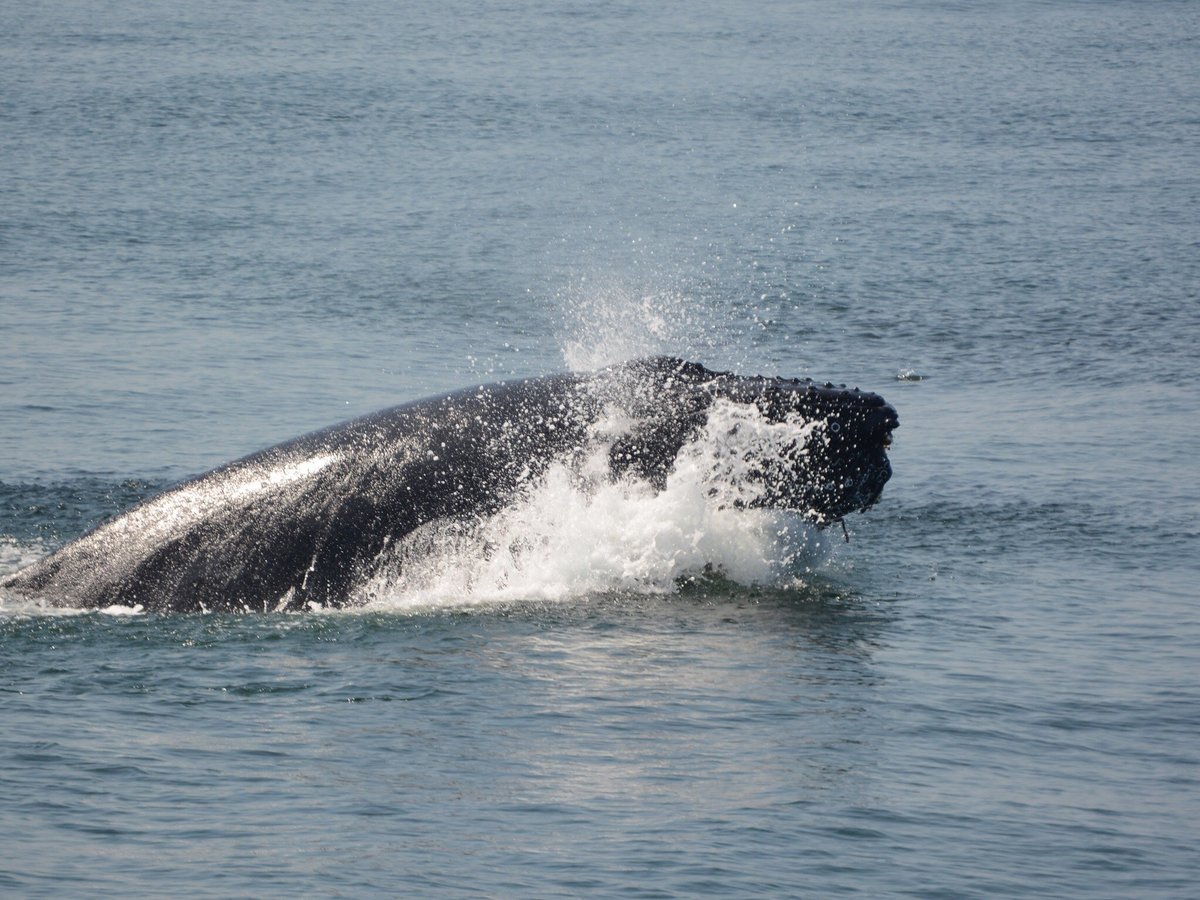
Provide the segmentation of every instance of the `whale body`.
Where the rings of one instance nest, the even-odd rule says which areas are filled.
[[[572,373],[480,386],[391,408],[271,447],[183,482],[104,523],[46,557],[0,581],[0,593],[68,607],[140,606],[148,611],[291,610],[357,603],[356,588],[389,562],[389,549],[421,528],[444,522],[478,522],[501,511],[556,463],[567,465],[601,449],[609,479],[641,480],[661,490],[683,449],[704,438],[718,408],[751,415],[760,428],[783,435],[773,442],[754,439],[738,445],[738,424],[723,428],[745,488],[732,503],[794,510],[819,526],[874,505],[892,471],[885,451],[898,420],[895,410],[876,394],[807,380],[738,376],[669,357],[634,361],[587,374]]]

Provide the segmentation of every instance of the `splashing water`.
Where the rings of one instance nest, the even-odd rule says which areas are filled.
[[[608,478],[608,452],[630,423],[616,409],[592,427],[590,449],[580,460],[557,462],[510,506],[480,524],[434,523],[407,536],[389,552],[379,571],[359,592],[368,609],[471,605],[519,600],[560,600],[585,594],[624,591],[667,594],[693,578],[718,575],[746,585],[797,586],[829,556],[833,543],[795,512],[751,507],[763,487],[754,462],[801,452],[809,440],[820,433],[822,423],[790,419],[772,424],[752,405],[718,401],[697,439],[684,447],[662,491],[642,480]]]
[[[718,335],[711,311],[693,291],[638,284],[612,276],[593,276],[582,279],[559,293],[562,357],[571,371],[586,372],[630,359],[667,354],[696,359],[710,357]]]
[[[878,396],[711,371],[678,358],[639,360],[584,376],[557,376],[439,397],[361,420],[330,432],[348,447],[347,434],[356,441],[356,455],[333,451],[323,431],[231,464],[169,490],[2,582],[5,588],[52,602],[101,608],[126,603],[154,610],[294,610],[329,604],[406,609],[414,606],[463,606],[497,601],[554,600],[609,592],[669,593],[688,581],[713,576],[742,584],[795,588],[828,553],[831,542],[807,523],[837,521],[846,512],[872,504],[887,476],[886,459],[873,470],[865,459],[850,475],[829,462],[829,453],[842,450],[841,426],[872,403],[880,434],[895,426],[894,415]],[[463,446],[456,468],[439,469],[441,448]],[[830,398],[860,404],[845,413]],[[404,467],[416,453],[426,468]],[[863,445],[882,455],[875,437]],[[429,437],[431,418],[444,424]]]

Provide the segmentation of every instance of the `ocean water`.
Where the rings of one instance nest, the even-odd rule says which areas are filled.
[[[548,549],[523,567],[395,590],[368,610],[291,615],[147,615],[47,610],[9,598],[0,602],[0,886],[6,896],[832,896],[1195,896],[1200,879],[1200,498],[1195,461],[1200,414],[1200,6],[1185,2],[645,2],[79,3],[0,3],[0,574],[12,571],[170,483],[289,437],[392,404],[475,383],[670,353],[736,372],[825,378],[882,392],[902,418],[882,503],[838,532],[802,535],[802,567],[773,576],[756,524],[643,495],[583,499],[551,484],[518,524]],[[474,563],[450,554],[445,574]]]

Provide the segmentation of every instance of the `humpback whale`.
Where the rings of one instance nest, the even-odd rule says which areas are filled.
[[[628,362],[590,373],[572,373],[485,385],[398,406],[281,443],[181,483],[123,513],[0,582],[0,593],[66,607],[140,606],[148,611],[291,610],[360,603],[355,588],[389,564],[389,551],[407,536],[438,523],[477,522],[497,513],[534,485],[553,463],[572,465],[601,451],[606,478],[640,480],[658,489],[665,486],[681,453],[700,440],[713,440],[711,425],[723,410],[720,440],[727,442],[725,462],[712,464],[714,502],[792,510],[821,527],[875,504],[892,471],[886,453],[898,421],[896,411],[877,394],[803,379],[736,375],[682,360],[662,357]],[[737,477],[740,490],[723,493],[719,481]]]

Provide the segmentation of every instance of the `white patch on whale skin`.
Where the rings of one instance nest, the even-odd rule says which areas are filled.
[[[274,612],[280,612],[286,610],[294,598],[296,593],[296,589],[293,585],[280,597],[274,607]]]

